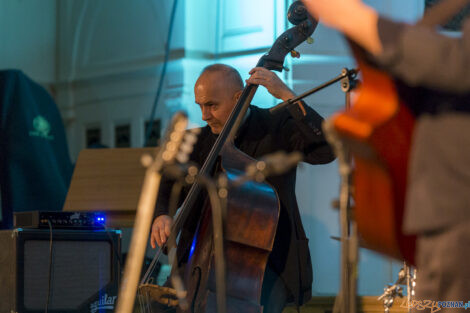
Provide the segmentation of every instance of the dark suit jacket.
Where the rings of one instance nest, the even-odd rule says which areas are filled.
[[[242,151],[254,158],[259,158],[267,154],[282,150],[289,152],[299,151],[305,154],[305,163],[318,164],[331,162],[334,158],[332,151],[325,140],[321,127],[322,117],[312,109],[305,105],[308,113],[302,120],[293,119],[287,111],[273,116],[265,109],[261,109],[255,106],[251,106],[249,115],[240,128],[234,144]],[[313,279],[311,262],[307,239],[302,224],[295,194],[296,168],[285,174],[268,178],[268,182],[275,188],[279,195],[281,206],[278,226],[273,249],[268,260],[268,264],[274,271],[280,275],[292,293],[293,299],[290,299],[301,305],[311,297],[311,287]],[[181,234],[178,249],[178,255],[180,263],[185,263],[197,222],[200,212],[194,209]],[[216,139],[216,135],[211,133],[210,128],[207,126],[203,128],[190,159],[199,164],[203,163]],[[163,180],[157,202],[157,216],[168,212],[168,197],[171,186],[171,181]]]

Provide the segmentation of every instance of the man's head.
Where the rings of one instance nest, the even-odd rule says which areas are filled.
[[[220,133],[231,112],[242,92],[243,88],[243,81],[237,70],[227,65],[221,64],[215,64],[205,67],[204,69],[196,82],[194,89],[195,95],[195,102],[200,106],[202,114],[202,118],[209,126],[214,134]]]

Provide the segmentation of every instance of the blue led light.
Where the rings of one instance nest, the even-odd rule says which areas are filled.
[[[194,252],[197,241],[197,232],[195,236],[194,236],[192,244],[190,250],[189,258],[190,260]]]

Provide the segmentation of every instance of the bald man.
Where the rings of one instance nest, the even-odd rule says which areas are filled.
[[[265,313],[281,312],[287,302],[293,302],[300,305],[311,298],[312,270],[307,238],[302,225],[295,195],[296,168],[285,174],[268,178],[268,182],[277,190],[281,204],[280,215],[273,249],[270,255],[264,279],[261,300]],[[242,151],[254,158],[258,159],[267,154],[282,150],[289,152],[300,151],[305,155],[304,160],[311,164],[321,164],[331,162],[334,158],[331,148],[326,142],[321,129],[322,117],[303,103],[298,102],[298,113],[295,119],[287,112],[272,116],[268,110],[251,105],[235,139],[235,145]],[[202,165],[243,90],[244,85],[240,75],[234,68],[221,64],[214,64],[205,68],[197,80],[194,88],[195,101],[202,111],[202,118],[207,124],[202,130],[190,159],[198,164]],[[153,248],[156,244],[160,246],[167,240],[173,219],[168,214],[168,198],[172,183],[166,180],[162,182],[156,208],[156,217],[152,225],[151,242]],[[272,71],[257,67],[250,71],[251,77],[245,82],[263,86],[275,97],[284,101],[296,96]],[[187,261],[188,253],[201,212],[202,199],[198,199],[196,206],[183,228],[178,245],[178,266],[182,267]]]

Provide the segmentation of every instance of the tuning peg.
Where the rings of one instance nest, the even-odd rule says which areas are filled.
[[[293,50],[290,52],[292,57],[295,58],[300,58],[300,53],[298,51],[294,50]]]
[[[180,147],[180,149],[183,153],[190,154],[193,150],[193,144],[189,143],[182,143]]]
[[[145,167],[149,167],[153,162],[153,157],[149,154],[146,153],[141,156],[141,164]]]
[[[189,132],[184,135],[184,139],[187,143],[192,144],[194,144],[197,140],[197,135],[193,134],[195,133]]]
[[[176,158],[178,162],[184,164],[188,162],[189,161],[189,157],[187,153],[181,152],[177,154]]]
[[[314,39],[312,37],[308,37],[306,41],[307,41],[308,44],[313,44],[314,43]]]
[[[190,132],[196,135],[200,134],[201,132],[201,128],[193,128],[189,130],[191,131]]]

